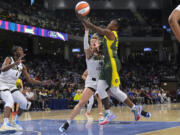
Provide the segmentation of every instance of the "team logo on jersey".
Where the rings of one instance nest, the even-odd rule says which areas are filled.
[[[117,78],[115,81],[117,84],[119,82]]]

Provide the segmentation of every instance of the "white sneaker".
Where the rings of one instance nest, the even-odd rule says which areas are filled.
[[[99,117],[98,122],[99,120],[99,124],[103,122],[104,121],[104,117]]]
[[[99,119],[99,124],[103,122],[104,118],[104,117],[103,113],[101,113],[100,112],[99,117],[98,121]]]
[[[140,105],[136,105],[136,106],[135,110],[132,110],[132,111],[134,114],[135,121],[141,120],[139,119],[141,118],[142,106]]]
[[[102,125],[108,124],[110,122],[114,119],[115,119],[115,115],[111,112],[109,113],[105,113],[105,117],[104,117],[103,121],[99,121],[99,124]]]
[[[22,126],[21,126],[19,121],[14,121],[14,125],[13,125],[16,129],[17,130],[23,130]]]
[[[5,124],[5,122],[0,128],[0,132],[11,131],[16,131],[16,128],[11,125],[12,124],[8,122],[8,123]]]

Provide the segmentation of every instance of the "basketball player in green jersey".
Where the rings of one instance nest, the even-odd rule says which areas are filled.
[[[136,122],[138,120],[139,120],[141,115],[145,116],[146,117],[150,117],[150,113],[148,113],[143,111],[142,113],[142,106],[138,106],[134,105],[124,92],[120,90],[119,85],[120,87],[120,81],[119,72],[121,67],[120,62],[120,61],[117,54],[118,42],[118,36],[117,32],[119,28],[126,28],[127,24],[127,20],[122,18],[112,20],[108,25],[106,28],[102,28],[95,25],[91,23],[91,22],[80,15],[76,13],[80,21],[85,24],[88,28],[93,30],[99,34],[104,36],[103,42],[102,44],[105,57],[104,61],[104,65],[99,78],[97,89],[104,105],[106,110],[105,114],[105,118],[100,125],[102,125],[106,124],[110,121],[115,118],[115,117],[110,110],[108,95],[106,91],[108,89],[110,89],[110,92],[114,95],[116,95],[116,98],[120,101],[128,105],[131,109],[134,114]]]

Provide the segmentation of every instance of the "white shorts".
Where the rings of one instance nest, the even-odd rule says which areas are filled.
[[[0,95],[2,100],[5,102],[5,106],[3,107],[8,107],[12,108],[12,107],[14,103],[13,97],[10,91],[8,90],[6,91],[0,91]]]
[[[19,104],[21,109],[26,110],[27,108],[27,104],[28,102],[25,96],[18,90],[14,92],[13,91],[12,95],[14,102]]]
[[[15,84],[3,83],[5,82],[0,81],[0,91],[1,95],[0,93],[2,99],[5,103],[5,107],[7,106],[11,108],[12,108],[12,107],[14,103],[15,102],[19,104],[20,104],[20,108],[24,109],[25,111],[27,108],[27,100],[23,94],[19,91]],[[16,90],[14,89],[18,90],[12,93],[11,92],[12,90]],[[5,90],[7,91],[2,91]]]
[[[11,90],[18,89],[15,84],[6,83],[1,81],[0,82],[0,91],[5,90]]]
[[[88,88],[92,88],[96,91],[93,92],[96,92],[97,88],[97,79],[96,78],[88,77],[87,75],[87,78],[85,82],[85,87]],[[96,79],[96,80],[95,81],[95,79]]]

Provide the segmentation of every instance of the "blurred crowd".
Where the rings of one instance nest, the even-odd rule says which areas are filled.
[[[120,74],[123,87],[132,88],[136,88],[140,89],[143,88],[147,88],[151,89],[158,88],[161,86],[161,82],[164,81],[168,80],[171,81],[175,81],[176,79],[177,64],[172,60],[170,61],[167,60],[163,61],[159,61],[158,54],[159,53],[149,52],[144,52],[146,53],[142,53],[138,54],[135,56],[130,55],[126,61],[122,63],[122,69]]]
[[[48,109],[48,101],[51,99],[67,99],[69,103],[69,108],[72,108],[80,99],[84,85],[84,81],[80,78],[86,68],[84,54],[77,54],[72,57],[70,61],[65,60],[63,57],[48,55],[27,56],[24,64],[26,65],[31,77],[37,80],[53,80],[53,85],[46,87],[42,87],[34,85],[31,85],[26,82],[24,77],[21,78],[24,85],[24,90],[23,92],[31,103],[32,103],[31,110],[43,110]],[[167,91],[161,88],[161,82],[164,80],[176,80],[176,75],[177,66],[173,61],[169,61],[167,57],[165,61],[158,61],[158,54],[154,53],[140,53],[134,56],[130,55],[127,59],[122,60],[122,68],[120,73],[121,79],[121,89],[127,93],[127,94],[135,103],[150,104],[162,103],[171,101],[174,97]],[[84,33],[83,27],[77,19],[73,10],[65,10],[49,11],[42,6],[43,0],[36,1],[32,7],[29,1],[15,0],[0,0],[0,19],[27,25],[35,26],[53,30],[63,32],[74,35],[82,36]],[[134,12],[127,10],[109,10],[107,13],[103,10],[94,10],[90,12],[91,21],[99,26],[105,27],[109,22],[111,20],[115,18],[126,17],[129,21],[129,27],[125,30],[121,31],[120,36],[148,36],[150,37],[163,35],[162,24],[160,17],[162,12],[158,10],[138,10]],[[178,88],[176,95],[177,101],[180,101],[180,91]],[[5,58],[6,57],[0,56],[0,66]],[[112,98],[112,103],[116,105],[120,104]]]
[[[32,6],[31,6],[29,1],[15,0],[1,0],[0,3],[0,19],[1,19],[18,23],[28,25],[40,27],[70,34],[82,36],[84,34],[83,32],[83,28],[81,24],[77,19],[75,15],[74,10],[62,10],[50,11],[44,8],[43,4],[43,1],[36,1],[34,5]],[[163,32],[161,19],[158,18],[162,15],[160,10],[138,10],[135,12],[133,12],[129,10],[109,10],[108,12],[103,10],[93,10],[90,14],[91,21],[95,24],[103,27],[106,26],[109,21],[116,18],[124,17],[128,19],[129,21],[129,26],[126,30],[122,31],[121,30],[120,36],[162,36]]]
[[[48,101],[51,99],[64,99],[68,100],[69,104],[68,108],[72,108],[79,100],[81,96],[84,86],[84,82],[81,77],[81,76],[85,69],[84,57],[78,57],[75,55],[71,64],[62,58],[57,58],[49,56],[33,56],[28,57],[24,64],[26,65],[31,77],[37,80],[47,80],[51,79],[54,82],[52,86],[44,87],[33,85],[27,83],[24,77],[21,78],[23,82],[24,86],[24,93],[28,99],[32,104],[31,110],[43,110],[48,109]],[[122,62],[122,66],[120,74],[121,78],[121,89],[131,98],[134,103],[139,104],[152,104],[169,102],[174,101],[180,101],[180,93],[178,88],[176,95],[176,97],[169,92],[161,88],[161,81],[171,79],[175,79],[175,71],[176,65],[171,62],[166,61],[160,62],[156,60],[156,55],[153,53],[146,53],[143,55],[138,55],[134,57],[130,55],[127,60]],[[111,100],[113,105],[121,104],[112,98]],[[4,58],[5,57],[1,57],[0,65]]]

